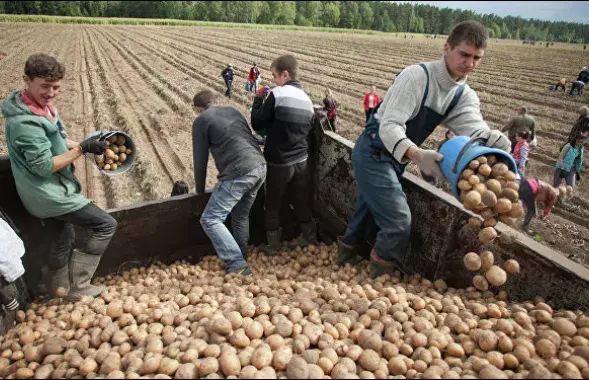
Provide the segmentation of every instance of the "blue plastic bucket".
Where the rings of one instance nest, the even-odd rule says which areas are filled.
[[[495,148],[490,148],[485,146],[486,140],[482,138],[475,138],[471,139],[465,136],[458,136],[447,141],[440,147],[439,151],[444,157],[440,163],[441,170],[446,178],[451,184],[455,196],[458,200],[460,192],[458,188],[458,183],[462,172],[468,165],[472,161],[483,155],[495,155],[498,162],[506,164],[510,170],[517,174],[517,166],[514,160],[510,154],[502,150]]]

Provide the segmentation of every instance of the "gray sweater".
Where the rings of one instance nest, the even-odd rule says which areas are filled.
[[[239,111],[231,107],[210,106],[195,119],[192,130],[194,171],[196,190],[197,194],[204,193],[207,167],[210,149],[219,172],[218,180],[228,180],[237,178],[246,174],[258,166],[265,163],[265,160],[259,146],[256,142],[250,129],[247,121]]]
[[[426,72],[417,63],[415,65],[408,66],[389,88],[375,117],[380,121],[379,135],[387,150],[392,153],[395,159],[401,163],[409,162],[404,156],[409,147],[416,145],[406,137],[406,122],[416,116],[419,111],[427,82]],[[456,135],[469,136],[479,129],[490,129],[482,117],[480,110],[480,101],[474,90],[466,85],[459,102],[442,123],[446,127],[453,131]],[[449,106],[459,86],[465,83],[466,79],[458,82],[451,77],[446,67],[444,58],[438,61],[424,63],[430,74],[429,92],[425,105],[443,115]]]

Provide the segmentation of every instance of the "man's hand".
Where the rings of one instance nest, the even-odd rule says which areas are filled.
[[[439,161],[443,160],[443,155],[433,150],[425,150],[418,147],[413,155],[412,160],[421,170],[424,174],[438,178],[442,178],[444,177],[439,165]]]
[[[66,139],[66,142],[68,150],[71,150],[76,148],[81,144],[77,142],[69,139]]]
[[[498,130],[491,130],[488,137],[487,136],[487,141],[486,146],[488,147],[500,149],[509,152],[511,149],[511,142],[504,133]]]
[[[96,135],[98,136],[93,136],[86,139],[80,143],[80,147],[83,153],[91,153],[96,155],[100,155],[104,154],[104,153],[107,148],[106,141],[100,141],[99,139],[101,135]]]

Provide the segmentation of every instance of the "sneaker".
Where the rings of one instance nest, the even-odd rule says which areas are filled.
[[[232,273],[248,277],[253,276],[251,269],[247,266],[237,270],[228,272],[228,273]]]

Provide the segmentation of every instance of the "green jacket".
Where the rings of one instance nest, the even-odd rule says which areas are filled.
[[[45,117],[34,115],[21,99],[21,91],[15,91],[0,103],[0,108],[6,120],[6,137],[11,166],[18,193],[25,207],[30,214],[42,219],[66,214],[79,210],[91,202],[81,194],[81,186],[74,174],[74,165],[72,164],[53,174],[53,158],[68,151],[66,140],[66,135],[62,120],[57,115],[57,121],[53,123]]]

